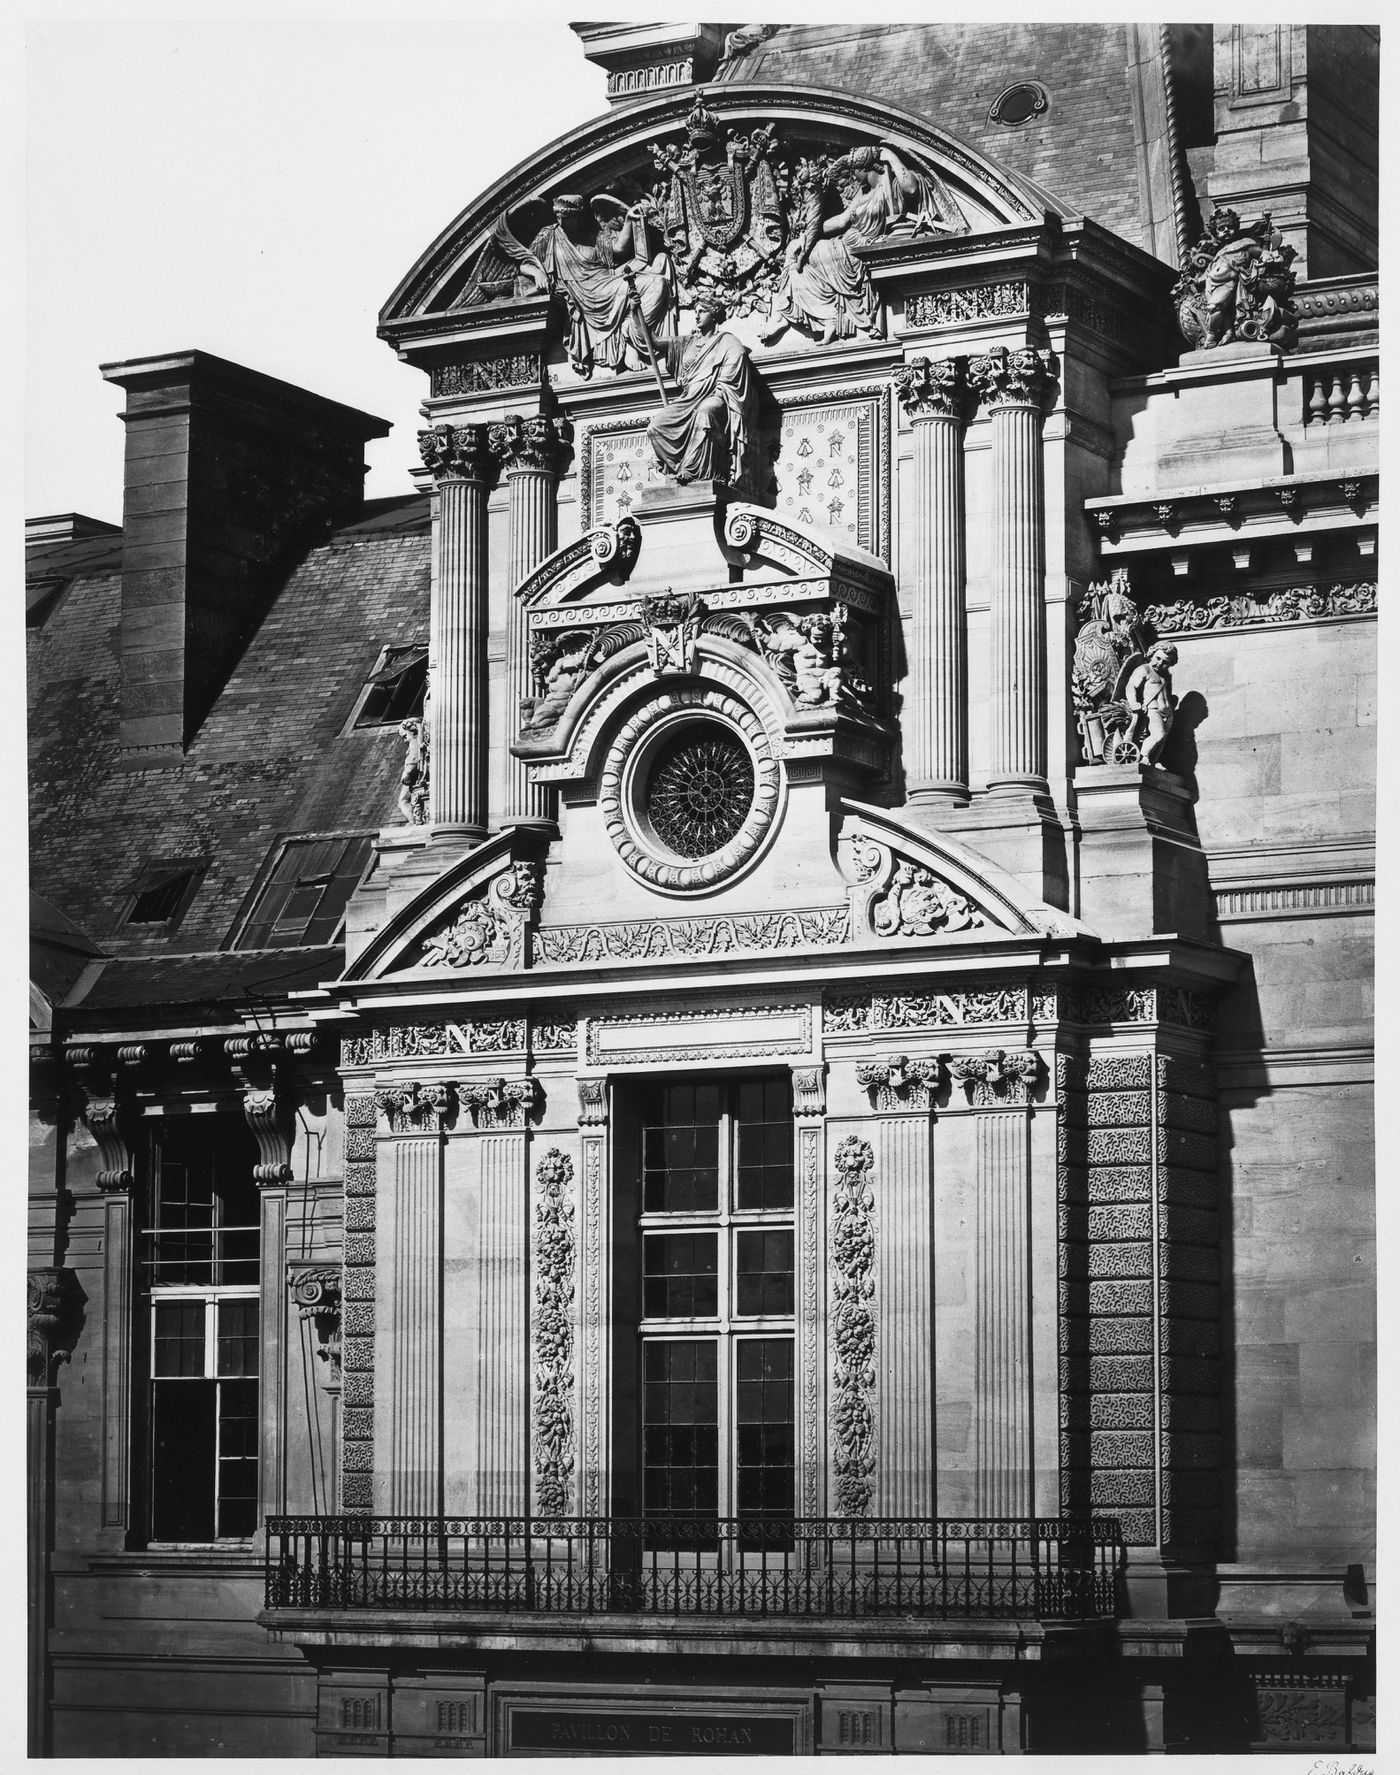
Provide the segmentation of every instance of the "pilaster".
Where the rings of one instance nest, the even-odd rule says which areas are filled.
[[[429,688],[425,715],[429,737],[429,819],[434,829],[484,837],[488,822],[488,551],[487,502],[495,468],[485,424],[440,425],[419,434],[420,453],[437,482],[429,630]]]
[[[796,1146],[796,1260],[799,1282],[796,1303],[796,1371],[799,1378],[797,1413],[798,1478],[796,1506],[799,1515],[814,1517],[824,1514],[826,1505],[824,1314],[823,1290],[825,1235],[823,1207],[823,1186],[827,1107],[824,1066],[793,1068],[792,1083]]]
[[[518,728],[521,702],[532,693],[527,612],[516,597],[516,588],[557,546],[557,481],[572,452],[573,425],[566,417],[540,414],[528,419],[515,415],[489,428],[489,448],[502,466],[509,490],[510,536],[506,622],[506,728],[512,738]],[[506,752],[506,802],[501,814],[501,824],[548,822],[554,818],[555,791],[529,781],[524,761]]]
[[[915,462],[914,565],[908,647],[908,675],[903,717],[905,767],[911,812],[968,799],[967,656],[965,603],[966,549],[962,431],[968,394],[966,360],[914,358],[894,371],[894,387],[912,429]]]
[[[579,1492],[581,1514],[592,1516],[605,1514],[609,1503],[607,1477],[611,1445],[611,1389],[607,1367],[612,1274],[608,1229],[611,1221],[610,1106],[609,1083],[605,1076],[579,1077],[579,1122],[582,1166],[581,1199],[582,1234],[579,1255],[579,1282],[581,1313]]]

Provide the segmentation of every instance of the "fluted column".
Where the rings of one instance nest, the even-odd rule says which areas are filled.
[[[442,425],[418,435],[424,463],[434,474],[438,489],[430,611],[429,694],[425,713],[429,739],[429,818],[434,828],[484,835],[488,825],[488,559],[487,500],[495,469],[485,424]]]
[[[993,473],[993,574],[991,600],[991,755],[988,788],[1008,791],[1046,788],[1046,737],[1043,475],[1040,432],[1043,403],[1053,381],[1055,360],[1048,350],[999,348],[970,362],[969,377],[991,414]]]
[[[516,594],[521,583],[557,546],[557,480],[571,453],[572,425],[564,416],[522,418],[516,415],[490,428],[491,451],[504,470],[509,488],[510,523],[509,592],[506,638],[506,714],[509,739],[515,739],[521,700],[531,694],[527,614]],[[554,819],[554,791],[528,781],[524,762],[507,753],[505,799],[500,824]]]
[[[965,360],[915,358],[895,371],[895,389],[913,429],[915,473],[914,525],[915,554],[908,650],[908,688],[903,719],[906,776],[911,801],[966,801],[968,792],[965,590],[965,522],[962,431],[967,393]]]

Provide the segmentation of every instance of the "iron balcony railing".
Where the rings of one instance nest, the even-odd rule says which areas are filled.
[[[949,1519],[486,1518],[270,1517],[267,1523],[266,1602],[268,1609],[462,1611],[531,1615],[626,1613],[676,1617],[759,1616],[841,1619],[872,1617],[1102,1619],[1118,1614],[1123,1558],[1121,1531],[1116,1519],[1027,1519],[983,1521]]]

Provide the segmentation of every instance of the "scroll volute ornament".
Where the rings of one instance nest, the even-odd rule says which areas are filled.
[[[114,1056],[96,1047],[71,1047],[64,1055],[85,1096],[82,1119],[97,1145],[102,1165],[95,1179],[96,1187],[104,1193],[130,1190],[133,1182],[134,1157],[130,1107],[119,1087],[119,1075],[113,1062]]]
[[[318,1266],[306,1268],[293,1267],[289,1271],[289,1284],[293,1302],[302,1321],[313,1325],[318,1341],[316,1355],[326,1366],[326,1382],[338,1382],[341,1372],[342,1305],[342,1272],[340,1266]]]
[[[259,1160],[252,1172],[258,1186],[271,1186],[289,1183],[294,1175],[291,1159],[296,1127],[294,1106],[279,1066],[285,1049],[284,1038],[272,1033],[254,1032],[225,1040],[224,1048],[235,1078],[243,1087],[243,1108],[246,1121],[258,1145]]]

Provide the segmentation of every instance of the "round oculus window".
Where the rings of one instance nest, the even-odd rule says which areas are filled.
[[[989,111],[989,120],[1012,127],[1020,126],[1048,110],[1049,98],[1044,88],[1035,83],[1025,82],[1013,85],[1004,90],[994,102]]]
[[[686,724],[661,744],[651,762],[642,799],[646,820],[657,840],[680,858],[695,861],[717,854],[739,835],[754,805],[755,773],[751,754],[736,734],[715,721]]]

